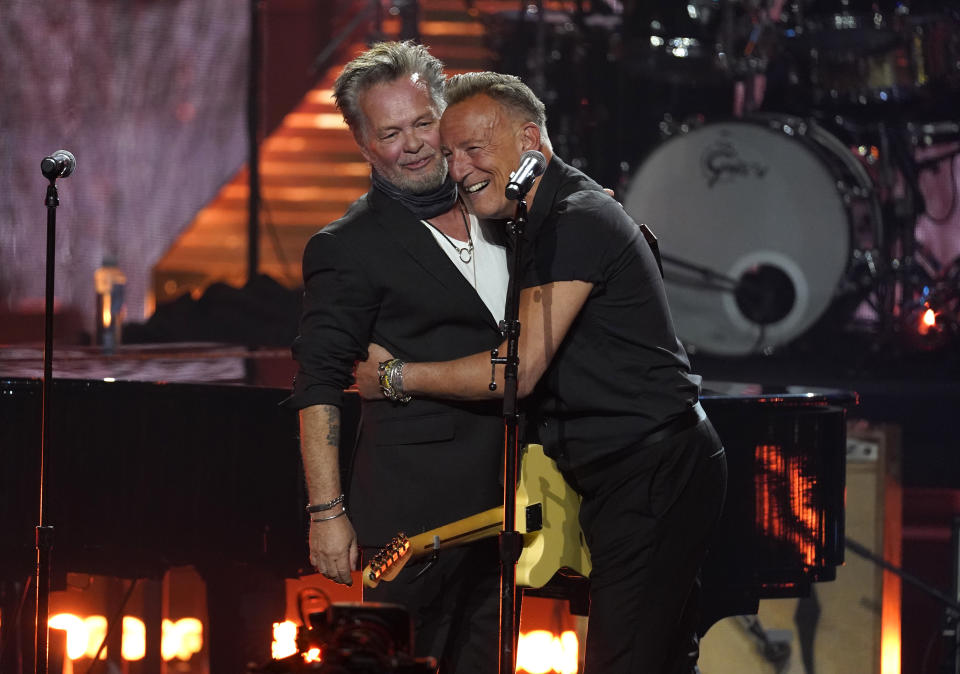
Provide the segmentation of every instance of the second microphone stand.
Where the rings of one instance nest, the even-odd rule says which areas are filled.
[[[34,674],[46,674],[49,666],[49,615],[50,581],[52,561],[51,556],[54,538],[54,528],[49,524],[45,507],[45,493],[50,432],[52,427],[50,410],[53,379],[53,321],[55,305],[55,272],[56,210],[60,203],[56,182],[58,177],[69,175],[73,169],[65,170],[58,166],[50,157],[41,164],[42,173],[49,181],[46,191],[45,202],[47,210],[43,370],[41,410],[41,430],[38,467],[38,494],[37,513],[38,521],[35,531],[36,562],[35,571],[35,595],[36,599],[34,649]]]
[[[522,240],[527,218],[527,203],[521,196],[518,200],[514,219],[506,227],[513,246],[509,264],[509,278],[503,328],[506,341],[507,355],[502,357],[496,348],[491,353],[491,363],[495,374],[496,364],[504,365],[503,417],[505,426],[503,527],[499,537],[500,571],[500,674],[512,674],[515,670],[516,657],[517,609],[516,566],[523,547],[522,535],[516,531],[516,493],[519,446],[519,414],[517,396],[520,324],[519,319],[519,288],[517,279],[520,267]],[[491,391],[496,389],[495,375],[490,382]]]

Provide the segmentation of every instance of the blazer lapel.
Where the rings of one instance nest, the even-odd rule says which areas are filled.
[[[419,219],[399,203],[371,187],[368,197],[377,214],[377,222],[384,236],[391,239],[427,273],[433,277],[447,290],[462,296],[464,302],[473,302],[478,313],[487,317],[490,323],[496,325],[493,317],[478,294],[437,244],[436,240]]]

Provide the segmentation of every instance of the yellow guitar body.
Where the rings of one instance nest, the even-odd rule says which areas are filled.
[[[546,584],[560,568],[567,568],[587,577],[591,569],[590,556],[578,522],[580,498],[564,480],[554,461],[544,454],[542,445],[530,444],[525,447],[521,458],[516,497],[516,516],[515,529],[523,535],[524,544],[516,570],[517,585],[538,588]],[[437,550],[497,535],[502,529],[504,507],[500,506],[407,539],[401,534],[375,556],[362,572],[363,585],[374,588],[379,582],[392,580],[408,561],[431,555]]]
[[[553,460],[546,456],[541,445],[529,444],[522,458],[516,500],[517,505],[516,530],[523,533],[524,545],[516,570],[517,585],[535,588],[544,586],[560,568],[568,568],[584,576],[589,576],[591,565],[589,552],[578,521],[580,497],[565,481]],[[528,505],[540,503],[542,510],[542,526],[538,531],[527,532],[525,518]]]

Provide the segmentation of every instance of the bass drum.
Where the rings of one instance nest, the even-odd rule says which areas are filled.
[[[858,282],[852,282],[853,258],[870,261],[859,249],[873,247],[881,220],[879,207],[869,176],[857,156],[828,131],[810,122],[786,118],[708,123],[671,138],[653,150],[630,180],[624,207],[637,222],[649,225],[659,238],[663,257],[666,288],[678,336],[693,351],[725,356],[765,353],[787,344],[808,330],[840,294],[850,295],[869,284],[858,265]]]

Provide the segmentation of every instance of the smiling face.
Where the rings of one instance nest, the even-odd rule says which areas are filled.
[[[414,193],[430,192],[440,186],[446,177],[446,162],[439,150],[439,112],[425,85],[414,76],[374,85],[360,96],[359,103],[365,120],[360,148],[362,154],[380,175],[398,188]]]
[[[517,169],[521,154],[526,150],[539,149],[539,130],[536,124],[522,121],[502,104],[484,94],[479,94],[449,106],[442,117],[440,127],[444,155],[447,159],[451,177],[459,184],[474,213],[483,218],[508,218],[514,216],[515,202],[506,199],[505,190],[511,173]],[[528,203],[533,197],[533,188],[527,197]]]

